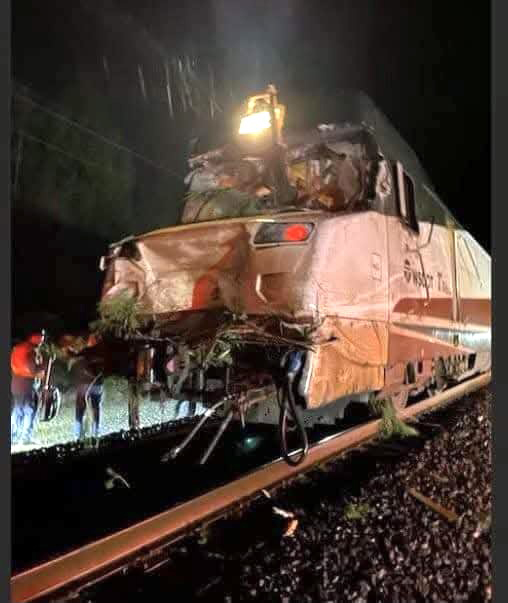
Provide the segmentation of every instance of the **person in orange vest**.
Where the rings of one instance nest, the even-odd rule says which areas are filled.
[[[11,392],[12,396],[11,417],[11,444],[31,444],[37,409],[37,395],[35,391],[35,379],[43,379],[44,373],[43,358],[37,358],[36,348],[42,343],[42,334],[33,334],[23,341],[14,346],[11,352]]]

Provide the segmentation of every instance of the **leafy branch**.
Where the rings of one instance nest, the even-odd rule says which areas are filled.
[[[143,325],[140,315],[142,309],[142,305],[126,291],[122,291],[118,295],[101,301],[97,306],[98,310],[99,318],[90,324],[90,329],[94,332],[101,334],[111,333],[117,336],[127,336],[135,334],[138,329]]]

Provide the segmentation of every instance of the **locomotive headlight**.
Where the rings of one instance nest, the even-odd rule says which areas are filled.
[[[257,134],[274,126],[279,132],[282,129],[285,115],[285,107],[277,102],[277,92],[274,86],[270,85],[264,93],[255,95],[248,98],[246,104],[243,116],[240,123],[239,134],[243,135],[248,134]],[[275,124],[272,124],[272,111],[275,118]]]
[[[239,130],[239,134],[255,134],[266,129],[270,128],[271,123],[270,114],[268,111],[261,111],[263,112],[255,113],[250,115],[244,116],[241,120]]]
[[[244,116],[241,120],[239,130],[239,134],[245,135],[246,134],[256,134],[268,129],[271,127],[271,119],[270,112],[266,110],[254,113]],[[277,122],[279,123],[281,118],[281,107],[275,107],[275,117]]]

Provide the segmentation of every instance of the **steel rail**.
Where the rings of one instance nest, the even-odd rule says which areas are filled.
[[[11,603],[24,603],[36,600],[64,590],[75,590],[85,582],[89,583],[101,576],[112,573],[130,559],[175,540],[200,523],[221,517],[229,508],[252,497],[262,489],[271,487],[338,455],[342,452],[356,447],[376,437],[379,431],[380,420],[374,420],[365,424],[329,437],[310,448],[307,456],[299,466],[289,466],[282,458],[270,463],[242,477],[191,500],[48,562],[39,565],[11,577]],[[401,410],[398,414],[401,419],[410,419],[461,397],[487,385],[492,378],[489,372]]]

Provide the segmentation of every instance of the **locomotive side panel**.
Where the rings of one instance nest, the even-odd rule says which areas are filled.
[[[398,218],[388,217],[390,288],[390,321],[395,324],[427,326],[442,326],[449,327],[454,320],[454,302],[452,236],[450,230],[444,226],[419,222],[419,234],[407,228]]]
[[[462,332],[460,337],[475,351],[473,372],[489,370],[491,365],[491,261],[490,257],[473,238],[470,234],[463,230],[456,230],[455,235],[457,286],[459,314]]]
[[[455,276],[453,250],[453,231],[446,226],[422,221],[418,222],[418,231],[410,228],[397,217],[389,216],[388,221],[390,287],[389,304],[390,317],[388,361],[386,375],[386,387],[392,387],[426,382],[432,375],[437,359],[451,357],[461,353],[470,353],[467,349],[457,349],[452,334],[457,325],[455,320],[457,312],[454,280]]]
[[[491,322],[491,261],[489,256],[471,236],[465,231],[455,231],[455,238],[457,265],[457,278],[458,298],[460,319],[465,325],[478,326],[490,326]]]
[[[316,239],[311,271],[307,277],[312,286],[307,289],[314,297],[315,308],[320,317],[333,316],[343,319],[378,321],[387,321],[388,271],[386,233],[386,216],[373,210],[329,218],[320,224]]]
[[[314,296],[314,305],[308,299],[308,305],[314,307],[321,322],[320,326],[313,336],[315,351],[307,356],[304,393],[308,409],[323,406],[347,395],[383,389],[388,350],[387,320],[388,316],[388,262],[386,228],[386,216],[375,211],[370,211],[329,218],[320,224],[308,280],[314,285],[307,288],[308,294]]]

